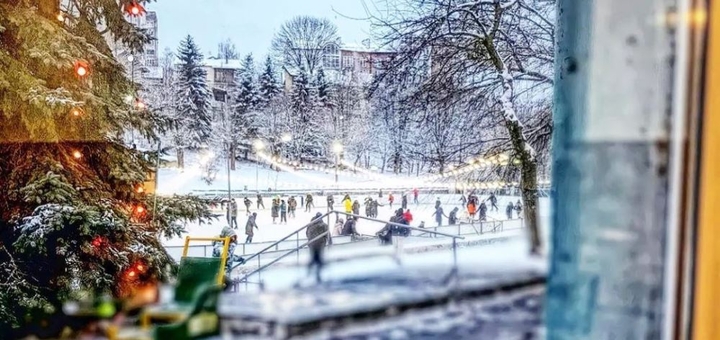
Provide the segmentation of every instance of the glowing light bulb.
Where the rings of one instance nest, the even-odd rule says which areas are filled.
[[[82,77],[83,76],[87,75],[87,71],[86,67],[82,66],[78,66],[76,71],[78,75]]]
[[[72,154],[74,158],[78,159],[82,158],[82,153],[80,151],[76,150],[72,152]]]
[[[63,22],[64,22],[65,18],[63,14],[61,13],[59,13],[56,18],[57,18],[58,21]]]
[[[145,208],[141,206],[139,206],[136,208],[136,212],[139,214],[141,214],[145,212]]]

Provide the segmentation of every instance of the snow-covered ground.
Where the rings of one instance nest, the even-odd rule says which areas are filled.
[[[459,280],[445,281],[453,265],[452,251],[445,251],[404,255],[400,266],[389,257],[360,258],[353,262],[330,263],[323,271],[323,283],[316,285],[303,268],[281,268],[270,270],[263,275],[267,290],[264,294],[242,293],[226,297],[221,305],[220,314],[237,318],[250,317],[263,320],[271,320],[280,324],[292,324],[305,323],[331,316],[346,315],[395,305],[440,298],[454,292],[472,290],[490,285],[527,279],[545,272],[546,266],[544,259],[527,257],[527,243],[525,238],[518,237],[506,242],[482,247],[466,247],[458,250],[457,257]],[[419,325],[407,325],[408,320],[389,317],[382,322],[320,333],[311,338],[354,338],[362,334],[386,334],[393,329],[392,325],[402,325],[403,332],[408,333],[399,338],[414,339],[410,334],[417,332],[431,332]],[[432,332],[449,333],[450,328],[437,324]],[[453,324],[458,321],[457,314],[450,319],[443,321]],[[458,320],[472,320],[469,315]]]

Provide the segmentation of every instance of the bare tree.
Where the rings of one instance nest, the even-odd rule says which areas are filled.
[[[229,38],[224,41],[219,43],[218,46],[217,58],[226,60],[226,62],[231,59],[239,59],[239,55],[234,44]]]
[[[534,98],[530,93],[540,97],[552,86],[554,26],[552,22],[554,14],[552,2],[530,2],[523,0],[398,0],[391,2],[377,0],[385,7],[372,17],[374,25],[382,32],[380,38],[397,49],[399,53],[387,66],[386,77],[396,75],[408,67],[429,59],[426,69],[428,77],[419,89],[417,98],[430,91],[436,92],[435,101],[446,101],[455,98],[470,98],[466,111],[481,116],[477,124],[492,122],[491,129],[503,128],[505,143],[499,143],[518,165],[526,224],[531,234],[531,253],[539,253],[541,245],[537,216],[538,198],[537,186],[538,155],[532,143],[533,137],[528,135],[529,131],[545,131],[541,128],[528,128],[518,115],[516,102],[521,92],[525,98]],[[550,120],[536,119],[531,122],[548,125]]]
[[[296,70],[304,68],[310,76],[314,75],[316,70],[322,63],[324,49],[333,44],[339,44],[339,39],[336,26],[327,19],[307,16],[298,16],[284,23],[274,37],[271,48],[273,52],[279,60],[280,64],[288,66]]]

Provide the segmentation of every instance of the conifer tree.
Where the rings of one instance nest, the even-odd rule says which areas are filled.
[[[235,139],[233,148],[239,145],[249,148],[252,146],[253,141],[259,137],[259,130],[260,126],[256,110],[260,101],[256,79],[256,73],[254,61],[252,55],[248,54],[243,60],[241,64],[241,68],[236,71],[235,78],[234,89],[232,95],[232,101],[231,120],[232,132]]]
[[[290,149],[292,155],[296,158],[312,162],[320,161],[324,154],[325,146],[324,144],[323,131],[317,116],[317,95],[316,89],[312,88],[305,70],[301,69],[298,74],[293,80],[293,88],[290,97],[290,104],[292,113],[291,120],[296,132],[297,138],[294,139]]]
[[[264,109],[268,107],[272,102],[281,92],[281,88],[279,84],[272,60],[269,56],[266,59],[263,72],[259,78],[258,90],[259,94],[259,106]]]
[[[188,35],[181,43],[176,56],[179,60],[178,73],[176,81],[177,92],[176,97],[177,102],[176,112],[179,125],[175,140],[178,153],[178,164],[183,167],[183,148],[196,148],[207,145],[211,134],[211,94],[206,82],[206,73],[201,66],[203,57],[192,37]]]
[[[87,0],[82,11],[61,14],[58,0],[26,1],[12,0],[0,2],[0,193],[0,338],[4,338],[12,330],[16,336],[30,324],[39,324],[38,315],[55,314],[62,309],[62,303],[82,291],[107,292],[120,296],[142,281],[164,279],[166,265],[173,262],[160,242],[161,236],[180,236],[185,220],[206,220],[210,215],[204,202],[194,197],[154,197],[143,185],[156,164],[157,155],[140,152],[123,144],[119,136],[130,127],[149,140],[157,140],[157,132],[165,128],[163,119],[153,110],[143,110],[125,98],[135,95],[137,87],[128,79],[122,65],[113,58],[106,36],[138,52],[149,39],[148,35],[128,22],[124,10],[131,6],[141,6],[145,1],[111,1]]]

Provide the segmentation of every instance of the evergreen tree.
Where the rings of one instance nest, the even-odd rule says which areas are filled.
[[[281,89],[271,58],[267,56],[263,73],[259,76],[259,104],[262,109],[267,108],[277,96],[281,93]]]
[[[235,139],[232,146],[233,151],[239,144],[249,149],[252,145],[252,142],[259,137],[259,130],[260,126],[256,110],[260,101],[256,80],[256,71],[252,55],[248,54],[243,60],[240,69],[236,72],[232,100],[231,122],[232,132]]]
[[[325,140],[322,128],[316,114],[316,97],[315,90],[311,87],[305,70],[301,69],[298,74],[293,80],[293,88],[290,97],[290,104],[292,112],[292,125],[295,129],[293,134],[298,137],[293,140],[290,150],[293,157],[312,162],[320,161],[324,154],[325,146]]]
[[[197,148],[207,144],[211,133],[211,94],[206,83],[206,72],[202,69],[201,64],[203,57],[192,37],[188,35],[181,43],[177,55],[179,61],[178,74],[176,82],[177,92],[176,112],[179,123],[179,128],[175,140],[178,151],[178,161],[181,167],[183,162],[182,149],[186,147]]]
[[[129,23],[114,1],[87,0],[82,11],[64,14],[67,20],[58,21],[58,1],[4,1],[0,3],[0,191],[3,197],[0,202],[0,338],[16,338],[28,324],[40,324],[37,316],[60,311],[63,302],[84,291],[105,292],[122,295],[142,281],[164,279],[166,265],[173,263],[161,243],[160,236],[179,236],[186,220],[204,220],[210,217],[206,205],[196,197],[156,197],[141,188],[149,173],[155,166],[155,153],[148,154],[126,147],[119,138],[125,129],[132,128],[145,138],[155,141],[164,121],[154,110],[139,110],[124,99],[135,94],[136,87],[126,76],[122,66],[114,57],[105,37],[110,36],[137,52],[151,38]],[[130,1],[120,0],[120,8],[129,5]],[[8,336],[10,329],[16,334]]]
[[[316,105],[322,107],[327,108],[331,108],[331,103],[332,97],[330,92],[331,90],[330,85],[325,75],[323,68],[319,68],[317,72],[316,78],[313,84],[315,91],[316,96],[315,101]]]

